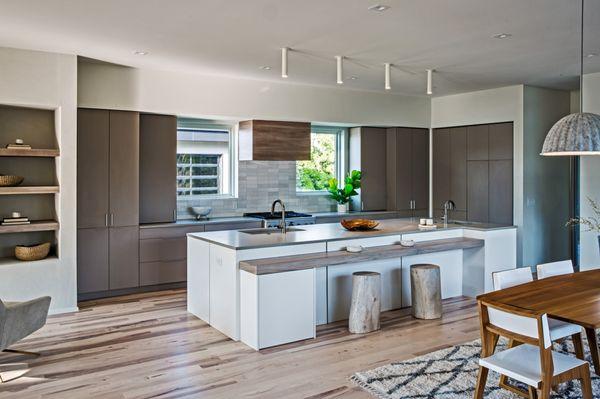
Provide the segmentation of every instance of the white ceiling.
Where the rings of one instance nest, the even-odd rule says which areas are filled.
[[[580,2],[575,0],[191,0],[0,0],[0,46],[68,53],[135,67],[217,74],[257,79],[280,80],[280,48],[285,46],[293,49],[289,56],[289,82],[335,86],[335,55],[345,55],[345,88],[383,91],[383,63],[392,62],[392,93],[423,94],[425,87],[425,68],[436,69],[434,77],[435,94],[440,95],[522,83],[554,88],[568,89],[577,88]],[[586,0],[586,53],[600,53],[600,0]],[[600,71],[600,56],[586,59],[586,73]],[[366,10],[375,3],[392,6],[388,11],[381,13]],[[497,33],[511,33],[513,37],[501,40],[492,38]],[[149,51],[147,56],[132,55],[135,50]],[[272,66],[270,72],[258,68],[264,65]],[[349,80],[350,75],[358,76],[358,80]]]

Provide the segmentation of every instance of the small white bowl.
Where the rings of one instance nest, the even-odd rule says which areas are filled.
[[[346,247],[346,251],[349,252],[354,253],[358,253],[362,252],[363,248],[362,246],[358,245],[350,245]]]
[[[400,243],[401,246],[406,247],[414,247],[415,243],[413,240],[401,240]]]

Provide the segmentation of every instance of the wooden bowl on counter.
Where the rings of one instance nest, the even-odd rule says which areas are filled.
[[[346,229],[350,231],[366,231],[375,229],[379,224],[379,222],[373,220],[367,219],[354,219],[348,220],[344,219],[339,223]]]

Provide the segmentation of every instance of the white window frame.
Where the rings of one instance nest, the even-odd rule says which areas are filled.
[[[200,119],[178,118],[177,125],[178,132],[181,129],[193,130],[195,129],[205,131],[227,131],[229,136],[228,148],[229,156],[229,166],[230,178],[228,183],[229,193],[223,194],[212,194],[181,196],[177,196],[178,201],[210,199],[218,199],[237,198],[237,178],[238,174],[237,155],[237,130],[236,125],[223,124],[204,121]]]
[[[336,134],[336,177],[339,184],[343,183],[343,179],[344,179],[348,169],[348,129],[344,127],[334,126],[325,126],[313,125],[311,128],[311,134]],[[321,195],[325,196],[329,194],[327,190],[300,190],[296,185],[296,195]]]

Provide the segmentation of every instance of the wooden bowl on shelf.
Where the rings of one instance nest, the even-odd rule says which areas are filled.
[[[24,181],[24,177],[20,176],[10,175],[0,175],[0,187],[6,187],[17,186],[23,182]]]
[[[44,243],[28,246],[19,245],[15,247],[15,256],[18,260],[27,261],[35,261],[44,259],[48,256],[51,247],[51,243],[48,242]]]
[[[339,223],[346,229],[350,231],[366,231],[375,229],[379,224],[379,222],[373,220],[367,219],[354,219],[348,220],[344,219]]]

